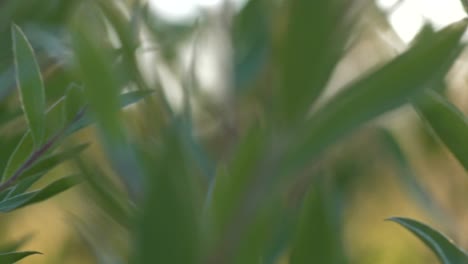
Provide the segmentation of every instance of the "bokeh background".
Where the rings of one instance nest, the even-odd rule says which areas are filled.
[[[144,14],[145,27],[135,33],[140,41],[136,63],[147,85],[161,87],[174,111],[184,111],[184,88],[193,87],[190,98],[196,134],[205,144],[212,156],[222,159],[236,143],[233,135],[254,116],[261,120],[262,112],[254,101],[245,104],[242,111],[234,111],[239,94],[256,94],[256,89],[271,72],[269,65],[273,40],[283,29],[282,10],[272,7],[283,1],[271,1],[260,8],[251,8],[248,0],[165,0],[129,1],[119,0],[115,4],[125,15],[127,24],[137,28],[140,22],[133,19],[134,14]],[[447,149],[430,133],[411,107],[402,107],[375,120],[327,151],[325,159],[332,165],[329,169],[346,185],[346,206],[343,218],[346,251],[351,263],[436,263],[434,256],[420,241],[398,226],[383,219],[393,216],[405,216],[420,220],[442,230],[464,248],[468,248],[468,211],[465,203],[468,193],[468,174]],[[86,186],[79,186],[48,201],[0,217],[1,240],[14,240],[33,235],[32,239],[24,246],[45,253],[25,259],[20,263],[120,263],[113,255],[125,255],[128,250],[129,234],[95,204]],[[406,50],[420,30],[426,27],[439,29],[466,16],[459,0],[392,0],[358,1],[363,3],[357,25],[353,30],[353,39],[320,100],[324,102],[351,81],[384,63]],[[11,59],[9,37],[10,22],[14,21],[22,27],[36,50],[46,83],[48,98],[56,98],[62,94],[66,82],[73,78],[62,69],[69,67],[72,54],[66,29],[72,18],[93,29],[92,17],[104,15],[98,9],[87,14],[79,13],[80,1],[62,0],[41,0],[31,1],[0,0],[0,85],[1,111],[6,111],[15,105],[14,80],[10,68]],[[448,74],[446,95],[463,113],[468,114],[468,55],[465,51]],[[73,136],[73,140],[94,142],[82,155],[90,170],[111,171],[96,136],[96,128],[90,127]],[[133,134],[151,142],[152,138],[148,133],[158,124],[149,122],[137,104],[124,109],[123,120]],[[11,149],[23,124],[14,122],[0,132],[0,148]],[[70,162],[51,171],[50,178],[80,168]],[[115,46],[120,45],[110,29],[107,35],[99,37]],[[392,143],[394,138],[400,148],[392,152],[384,145]],[[274,15],[276,19],[273,24],[264,25],[266,18]],[[393,138],[389,141],[382,140],[389,130]]]

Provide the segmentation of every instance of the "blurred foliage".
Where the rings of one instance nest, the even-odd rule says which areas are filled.
[[[438,231],[419,221],[401,217],[388,218],[414,233],[435,255],[427,257],[425,251],[413,247],[386,247],[393,237],[383,228],[378,231],[377,242],[386,246],[373,252],[362,250],[363,241],[372,237],[372,226],[395,212],[385,206],[384,195],[395,203],[409,204],[423,210],[429,219],[448,233],[467,233],[457,219],[467,208],[446,205],[466,200],[466,187],[458,192],[444,192],[449,202],[441,199],[440,181],[418,175],[427,171],[420,168],[434,162],[433,153],[415,153],[424,142],[405,142],[405,134],[417,133],[421,126],[445,156],[436,160],[445,168],[457,168],[432,172],[449,174],[444,180],[450,188],[468,183],[450,174],[457,169],[465,176],[468,165],[468,120],[464,112],[447,95],[447,77],[466,46],[461,40],[468,24],[464,19],[436,31],[427,25],[411,44],[351,78],[346,78],[346,64],[370,54],[359,54],[359,49],[384,31],[395,38],[384,13],[371,1],[250,0],[238,10],[227,2],[218,9],[206,9],[193,21],[167,22],[144,1],[0,1],[0,153],[2,178],[0,184],[0,229],[6,232],[25,231],[20,222],[26,218],[42,221],[40,215],[54,216],[50,207],[27,207],[22,215],[12,211],[61,195],[62,210],[68,212],[62,238],[52,242],[44,257],[37,251],[23,251],[24,244],[37,238],[34,234],[18,239],[4,236],[0,244],[0,263],[136,263],[383,263],[389,254],[398,262],[421,262],[438,260],[442,263],[468,263],[467,254]],[[367,209],[369,202],[385,213],[384,218]],[[45,221],[39,223],[47,237],[54,233]],[[395,128],[398,123],[413,122],[417,127]],[[402,238],[395,244],[407,245],[407,241]],[[456,241],[465,247],[468,241]],[[336,90],[336,80],[343,84]]]

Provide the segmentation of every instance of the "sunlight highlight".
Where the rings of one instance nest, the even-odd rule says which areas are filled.
[[[215,9],[220,7],[225,2],[229,2],[234,5],[235,8],[239,8],[245,4],[248,0],[149,0],[149,4],[153,11],[163,18],[169,21],[177,22],[191,20],[195,18],[199,15],[200,11],[204,9]]]
[[[441,28],[466,17],[462,4],[459,0],[410,0],[402,1],[401,4],[397,4],[398,0],[377,0],[378,5],[385,10],[396,9],[390,14],[389,21],[402,40],[407,43],[411,41],[426,21],[432,24],[437,29]]]

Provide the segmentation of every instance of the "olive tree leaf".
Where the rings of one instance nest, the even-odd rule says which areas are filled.
[[[349,85],[311,115],[305,129],[302,129],[296,137],[300,139],[288,157],[288,166],[295,167],[314,157],[335,141],[355,130],[364,123],[388,111],[396,108],[406,103],[410,99],[429,87],[443,79],[461,50],[459,42],[466,29],[468,21],[462,20],[451,25],[434,34],[429,40],[419,41],[411,48],[382,67]]]
[[[290,260],[290,264],[323,263],[343,263],[345,258],[340,231],[341,224],[339,219],[341,214],[339,211],[341,207],[336,190],[326,187],[332,187],[326,185],[324,179],[320,178],[312,184],[305,198],[300,215],[296,232],[292,245]]]
[[[32,48],[25,35],[19,27],[13,24],[12,29],[13,48],[15,61],[16,76],[20,92],[23,109],[31,131],[34,142],[36,148],[41,145],[44,139],[45,129],[45,118],[46,104],[43,80]]]
[[[24,251],[22,252],[14,252],[4,253],[0,253],[0,264],[10,264],[15,263],[20,260],[29,256],[37,254],[42,254],[42,253],[35,251]]]
[[[9,197],[1,201],[0,202],[0,212],[9,212],[31,204],[40,202],[52,197],[74,186],[79,183],[78,177],[73,176],[69,176],[60,179],[37,191],[30,192],[21,194],[11,197]]]
[[[352,29],[358,16],[361,5],[356,1],[331,0],[327,1],[293,0],[285,2],[288,10],[286,31],[282,39],[280,54],[281,64],[282,84],[277,97],[279,102],[278,107],[282,116],[281,122],[290,123],[306,116],[312,104],[322,93],[335,67],[345,51],[345,47],[348,43],[353,31]]]
[[[147,178],[146,193],[138,220],[138,239],[135,245],[135,256],[136,260],[131,263],[200,263],[200,251],[199,228],[197,218],[196,201],[193,190],[193,179],[185,166],[187,164],[185,154],[182,147],[182,143],[174,131],[170,131],[165,139],[166,144],[163,149],[158,161],[154,164],[151,176]]]
[[[451,242],[449,239],[439,232],[428,226],[415,220],[406,218],[394,217],[387,220],[395,222],[399,224],[411,232],[415,235],[431,249],[434,254],[438,257],[439,261],[443,264],[463,264],[468,263],[468,257],[466,253]]]
[[[426,122],[432,130],[449,149],[460,162],[467,171],[468,169],[468,118],[446,99],[441,96],[435,91],[427,91],[413,104],[421,118]]]
[[[23,136],[13,152],[10,156],[8,160],[7,164],[3,172],[2,179],[6,180],[12,176],[16,170],[20,168],[22,164],[26,161],[29,156],[33,151],[33,139],[29,130]]]
[[[0,193],[0,199],[6,198],[13,196],[23,193],[37,181],[47,174],[51,170],[55,167],[64,162],[77,156],[89,146],[89,144],[81,144],[59,152],[47,155],[39,160],[36,164],[33,165],[18,177],[17,181],[18,181],[15,185]],[[3,194],[3,192],[7,192],[7,194]]]

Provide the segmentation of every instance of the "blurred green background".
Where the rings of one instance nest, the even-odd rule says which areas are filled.
[[[416,238],[398,225],[384,220],[395,215],[417,219],[445,233],[462,248],[468,248],[467,210],[468,182],[466,170],[409,103],[420,95],[416,92],[392,98],[393,84],[403,87],[409,75],[432,79],[430,52],[420,53],[413,65],[429,69],[414,73],[402,65],[381,81],[372,83],[378,91],[369,97],[343,93],[343,105],[350,98],[362,103],[327,110],[328,103],[345,89],[359,86],[362,76],[369,76],[414,45],[421,51],[439,40],[433,37],[435,31],[464,17],[462,5],[457,1],[354,1],[251,0],[219,3],[203,2],[192,10],[190,1],[169,7],[171,0],[148,1],[3,0],[0,4],[0,169],[4,170],[8,159],[26,129],[16,88],[10,30],[12,22],[21,27],[35,52],[45,85],[47,105],[51,105],[67,93],[70,86],[83,86],[83,96],[96,123],[70,136],[61,148],[87,142],[92,143],[80,156],[58,166],[46,174],[50,180],[77,171],[85,182],[45,202],[1,216],[2,243],[33,235],[22,247],[44,253],[26,258],[20,263],[364,263],[437,263],[436,257]],[[436,82],[435,89],[463,113],[465,124],[468,105],[466,53],[460,48],[460,54]],[[433,2],[453,8],[453,13],[431,17]],[[148,92],[130,104],[120,102],[119,93]],[[465,130],[461,130],[460,147],[468,146]],[[303,261],[308,251],[325,256]],[[301,221],[312,223],[318,230],[302,229]],[[304,242],[296,232],[314,234]],[[308,207],[312,210],[310,220],[302,209]],[[340,111],[357,113],[338,118]],[[310,154],[302,146],[317,148]],[[416,6],[421,8],[419,14],[410,13]],[[407,85],[420,84],[415,78]],[[320,121],[329,126],[320,130]]]

